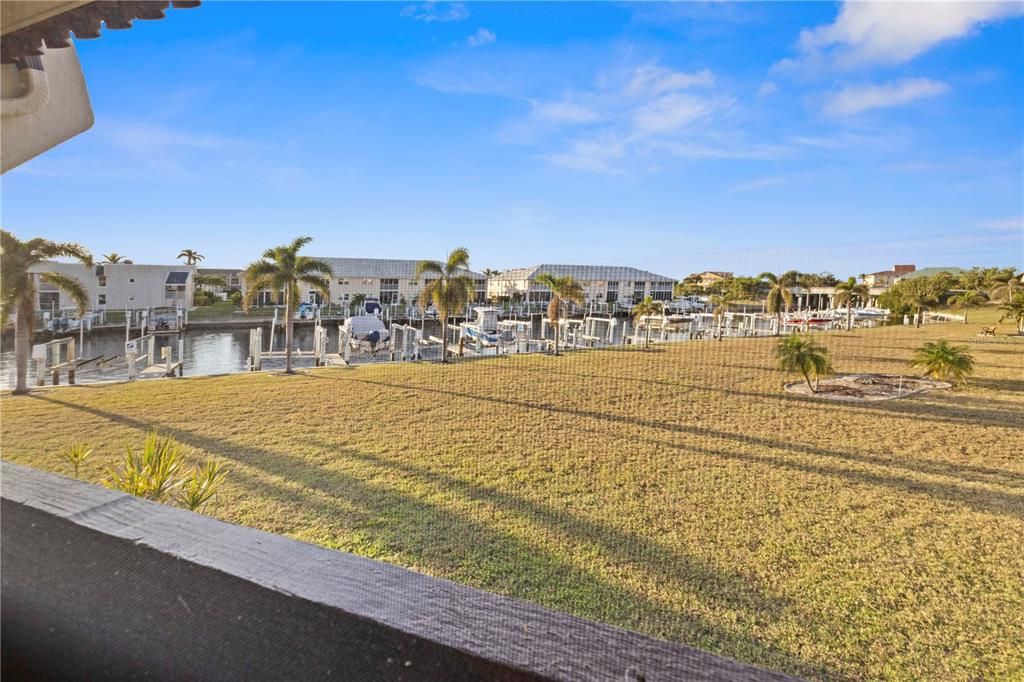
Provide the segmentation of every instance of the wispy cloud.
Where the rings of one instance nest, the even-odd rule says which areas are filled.
[[[418,4],[408,5],[401,10],[400,16],[409,18],[426,23],[460,21],[469,17],[469,11],[463,3],[459,2],[446,3],[442,2],[425,2]]]
[[[789,176],[776,175],[774,176],[768,176],[737,184],[729,189],[733,192],[747,192],[782,185],[790,181]]]
[[[788,69],[832,67],[846,69],[875,64],[893,65],[906,62],[942,43],[974,34],[985,24],[1024,14],[1024,2],[893,2],[848,0],[842,6],[836,19],[831,23],[802,31],[797,44],[798,56],[778,62],[777,69]]]
[[[979,227],[987,229],[996,230],[1018,231],[1024,233],[1024,215],[986,221],[979,223]]]
[[[769,81],[764,81],[760,86],[758,90],[758,96],[763,98],[770,96],[774,94],[778,91],[778,87],[775,82]]]
[[[485,28],[480,28],[467,38],[467,44],[471,47],[478,47],[496,42],[497,38],[495,33]]]
[[[897,107],[919,99],[938,96],[950,91],[949,84],[925,78],[899,80],[891,83],[847,87],[829,96],[826,101],[824,108],[825,113],[842,116],[860,113],[871,109]]]
[[[713,74],[708,68],[692,73],[686,73],[673,70],[653,63],[649,63],[639,67],[635,70],[626,89],[627,93],[634,96],[656,95],[697,86],[710,87],[715,85],[715,79]]]

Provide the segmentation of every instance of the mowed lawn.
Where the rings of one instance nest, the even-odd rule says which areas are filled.
[[[233,471],[211,515],[370,557],[799,675],[832,679],[998,679],[1024,675],[1024,338],[977,336],[979,323],[821,333],[838,371],[903,372],[914,347],[940,337],[969,345],[977,361],[977,375],[966,388],[883,403],[852,405],[792,396],[780,388],[789,377],[773,369],[773,338],[696,342],[659,347],[469,361],[451,366],[416,364],[319,369],[297,376],[263,374],[60,389],[1,399],[3,458],[68,474],[57,452],[72,441],[87,440],[97,449],[82,475],[98,483],[128,443],[139,444],[150,429],[185,443],[191,457],[222,459]]]

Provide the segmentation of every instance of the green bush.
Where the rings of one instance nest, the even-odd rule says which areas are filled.
[[[239,307],[242,303],[242,294],[240,290],[236,289],[233,289],[227,292],[227,299],[234,305]]]
[[[213,293],[205,290],[204,290],[195,290],[193,301],[196,306],[204,306],[211,305],[220,299]]]

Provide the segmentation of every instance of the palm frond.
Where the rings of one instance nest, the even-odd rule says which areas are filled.
[[[83,315],[89,308],[90,302],[88,292],[79,280],[63,274],[54,272],[47,272],[39,274],[41,280],[59,288],[69,295],[75,303],[77,307],[79,315]]]
[[[417,263],[415,270],[414,277],[419,278],[425,274],[431,274],[439,276],[443,276],[446,274],[444,265],[438,261],[423,260]]]

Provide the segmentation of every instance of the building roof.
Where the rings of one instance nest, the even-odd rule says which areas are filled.
[[[172,285],[177,285],[186,284],[190,273],[189,271],[172,271],[167,274],[165,284]]]
[[[503,280],[511,280],[532,279],[543,273],[549,273],[556,276],[563,276],[570,275],[575,279],[581,281],[666,281],[675,282],[674,278],[668,277],[632,267],[622,266],[547,264],[546,264],[536,266],[506,270],[496,277]]]
[[[213,276],[228,277],[241,274],[243,270],[239,268],[207,268],[201,267],[197,269],[197,273],[201,275]]]
[[[967,271],[963,268],[957,267],[928,267],[901,275],[901,279],[910,279],[922,277],[930,277],[944,272],[954,276]]]
[[[388,278],[415,279],[415,270],[419,260],[361,258],[342,258],[316,257],[326,262],[331,266],[333,278]],[[470,270],[467,275],[475,279],[486,279],[486,275]]]
[[[724,278],[732,277],[734,272],[724,271],[701,271],[703,272],[695,273],[691,274],[690,277],[701,277],[707,275],[712,275]]]
[[[868,276],[895,276],[896,272],[893,270],[884,270],[886,271],[881,271],[870,273],[868,273]]]

